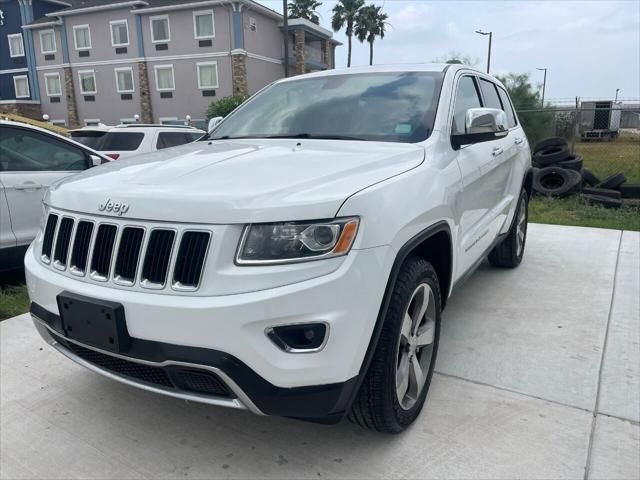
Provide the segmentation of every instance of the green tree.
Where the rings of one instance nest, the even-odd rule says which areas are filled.
[[[354,32],[354,23],[359,10],[364,6],[364,0],[339,0],[337,4],[333,7],[332,27],[335,32],[337,32],[347,25],[345,33],[348,39],[348,58],[347,67],[351,67],[352,47],[352,39]]]
[[[388,15],[382,12],[382,6],[368,5],[360,9],[356,17],[354,31],[356,36],[360,42],[368,41],[370,53],[369,58],[369,65],[373,65],[373,58],[374,42],[377,37],[383,39],[388,25]]]
[[[434,63],[460,64],[474,66],[479,63],[479,59],[473,59],[470,55],[462,53],[458,51],[451,51],[450,53],[444,56],[438,57],[434,59]]]
[[[316,24],[319,24],[319,15],[317,14],[317,10],[322,4],[322,2],[315,0],[294,0],[290,3],[288,3],[288,15],[292,18],[304,18]]]
[[[211,102],[207,110],[206,118],[207,122],[212,118],[219,117],[225,117],[241,104],[250,97],[246,96],[228,96],[216,101]]]
[[[553,113],[539,109],[540,101],[540,96],[539,89],[535,88],[530,81],[529,74],[520,74],[510,73],[504,76],[496,76],[506,88],[512,101],[514,108],[518,113],[518,117],[524,129],[530,144],[534,145],[545,138],[557,135]]]

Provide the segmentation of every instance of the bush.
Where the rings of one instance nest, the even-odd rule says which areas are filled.
[[[211,102],[207,110],[207,121],[215,117],[225,117],[246,100],[249,96],[231,96],[225,97],[217,101]]]

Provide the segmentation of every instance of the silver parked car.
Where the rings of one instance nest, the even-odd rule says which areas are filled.
[[[48,188],[55,182],[68,176],[109,161],[107,157],[81,144],[44,129],[21,123],[0,120],[0,272],[22,267],[24,253],[37,234],[42,216],[42,200]]]

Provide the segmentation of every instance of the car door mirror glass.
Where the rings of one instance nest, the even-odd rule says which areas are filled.
[[[505,137],[508,133],[508,119],[506,113],[500,109],[488,108],[471,108],[466,111],[465,118],[465,133],[452,135],[451,139],[454,149],[460,148],[461,146],[490,141]]]

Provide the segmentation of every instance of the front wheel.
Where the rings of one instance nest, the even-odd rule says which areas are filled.
[[[514,220],[506,238],[492,250],[488,257],[491,264],[496,267],[507,268],[515,268],[521,263],[524,253],[528,223],[528,193],[523,189],[520,196]]]
[[[373,359],[349,415],[350,420],[366,428],[388,433],[399,433],[409,426],[417,417],[422,409],[432,378],[438,348],[441,314],[441,302],[439,284],[436,272],[430,263],[420,257],[409,257],[402,266],[396,282]]]

